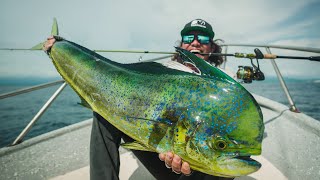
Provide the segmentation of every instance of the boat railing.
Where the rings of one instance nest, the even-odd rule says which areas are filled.
[[[272,54],[270,48],[281,49],[291,50],[298,51],[303,51],[307,52],[320,53],[320,49],[319,48],[301,47],[288,46],[276,45],[266,45],[248,44],[223,44],[220,46],[224,47],[224,50],[227,55],[228,51],[228,47],[232,46],[249,47],[261,47],[266,49],[267,53]],[[270,61],[274,69],[281,86],[286,96],[289,103],[289,107],[292,112],[299,112],[292,98],[287,86],[279,69],[274,59],[270,59]],[[227,60],[227,56],[225,56],[225,63],[223,64],[223,68],[225,68]]]
[[[63,81],[65,80],[58,80],[60,81],[56,81],[39,85],[31,87],[18,90],[8,93],[2,94],[0,95],[0,99],[2,99],[14,96],[25,93],[30,92],[41,89],[53,86],[59,84],[63,83],[55,92],[49,99],[42,107],[38,112],[31,120],[28,124],[13,142],[11,145],[12,146],[19,144],[29,131],[30,131],[33,126],[43,114],[50,106],[62,91],[66,86],[67,84]]]

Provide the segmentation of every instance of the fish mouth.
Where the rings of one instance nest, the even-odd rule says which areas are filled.
[[[244,155],[246,156],[241,156],[225,157],[218,160],[218,166],[215,167],[215,172],[213,172],[217,175],[225,177],[234,177],[245,176],[254,172],[255,172],[260,169],[261,165],[259,162],[251,158],[249,157],[251,156]]]
[[[238,156],[234,157],[234,158],[246,161],[256,161],[254,160],[251,158],[250,157],[250,156]]]
[[[249,156],[236,156],[231,159],[234,159],[236,162],[237,160],[239,164],[240,163],[248,167],[250,167],[254,169],[258,169],[257,170],[261,167],[261,164],[257,161],[253,159]]]

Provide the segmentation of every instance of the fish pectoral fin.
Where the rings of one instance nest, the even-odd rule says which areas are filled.
[[[146,151],[155,152],[155,151],[144,145],[137,141],[133,141],[135,142],[123,143],[121,145],[122,147],[127,149],[136,150]]]
[[[80,96],[81,102],[79,103],[77,103],[89,109],[92,109],[88,102],[84,99],[81,97]]]

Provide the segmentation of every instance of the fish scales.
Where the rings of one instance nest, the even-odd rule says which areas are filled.
[[[89,106],[120,130],[137,141],[133,143],[123,145],[128,148],[157,152],[164,152],[171,151],[177,154],[190,164],[191,168],[208,174],[226,177],[233,177],[245,175],[256,171],[260,168],[261,164],[249,158],[244,159],[243,156],[257,155],[261,154],[261,142],[264,128],[261,111],[255,100],[242,86],[214,67],[211,68],[194,55],[178,49],[182,58],[195,62],[199,68],[204,74],[198,75],[168,68],[156,63],[120,64],[105,58],[98,54],[72,42],[64,40],[60,40],[55,43],[51,50],[50,56],[57,70],[66,81]]]

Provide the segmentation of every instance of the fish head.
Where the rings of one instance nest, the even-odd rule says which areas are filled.
[[[198,170],[212,175],[224,177],[235,177],[247,175],[257,171],[261,167],[260,163],[250,158],[251,155],[259,155],[261,151],[259,143],[252,145],[248,145],[245,141],[240,142],[239,140],[231,139],[227,136],[222,136],[218,134],[214,134],[209,137],[201,138],[205,133],[199,133],[195,132],[194,136],[186,143],[186,147],[185,151],[189,158],[187,162],[191,162],[192,169]],[[204,131],[211,131],[207,128],[203,128]],[[199,131],[203,127],[198,127]]]
[[[189,112],[185,113],[180,120],[179,128],[175,131],[180,134],[176,135],[178,144],[176,150],[182,158],[190,164],[191,168],[212,175],[226,177],[235,177],[247,175],[256,171],[261,167],[260,163],[250,158],[253,155],[260,155],[264,129],[262,114],[259,106],[250,93],[234,88],[238,91],[232,91],[229,87],[228,96],[220,96],[218,92],[204,96],[203,103],[207,105],[201,108],[197,107],[193,109],[189,108]],[[182,153],[182,143],[185,147]],[[186,135],[180,135],[184,133]]]

